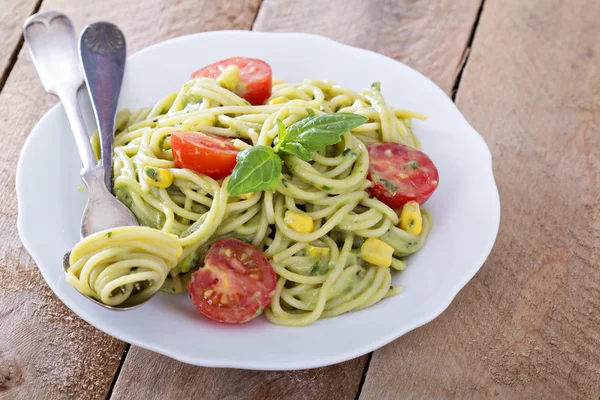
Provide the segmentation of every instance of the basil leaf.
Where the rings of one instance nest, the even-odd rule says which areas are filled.
[[[285,126],[281,120],[279,119],[276,120],[279,132],[277,138],[277,143],[274,149],[276,153],[280,148],[284,142],[287,134],[287,131]]]
[[[311,153],[307,150],[299,143],[291,142],[293,143],[285,143],[283,147],[279,150],[290,155],[298,157],[305,161],[310,161],[312,158]]]
[[[282,170],[282,160],[277,156],[272,148],[263,145],[259,145],[240,151],[237,156],[237,163],[228,182],[227,189],[230,196],[238,196],[243,194],[271,189],[274,190]]]
[[[339,114],[309,115],[289,127],[288,126],[285,142],[281,144],[285,148],[293,151],[288,144],[295,143],[301,145],[304,150],[310,153],[320,150],[328,146],[339,142],[342,134],[367,122],[368,118],[360,115],[348,113],[337,113]],[[297,146],[292,149],[298,150]]]

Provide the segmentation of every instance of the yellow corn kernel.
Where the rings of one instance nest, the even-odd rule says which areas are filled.
[[[240,76],[240,72],[239,68],[235,65],[228,65],[217,78],[217,82],[218,82],[220,86],[232,91],[236,88],[239,82]]]
[[[152,185],[161,188],[168,188],[173,182],[173,177],[172,173],[168,169],[151,167],[152,166],[145,166],[143,170],[144,172],[144,177],[147,182]]]
[[[400,228],[411,234],[416,235],[420,234],[422,230],[422,217],[419,204],[415,201],[409,201],[404,205],[400,214]]]
[[[283,96],[279,96],[275,98],[274,98],[269,101],[269,105],[274,105],[287,103],[289,100],[287,97]]]
[[[310,233],[314,230],[314,223],[313,219],[307,216],[300,213],[289,210],[285,212],[284,221],[290,228],[297,232],[305,234]]]
[[[382,267],[389,267],[392,263],[392,256],[394,251],[393,247],[389,245],[381,240],[376,238],[369,238],[361,245],[361,256],[363,260],[371,264]]]
[[[237,196],[238,197],[244,200],[248,200],[252,198],[254,194],[254,192],[249,192],[251,193],[248,193]]]
[[[329,256],[330,252],[330,248],[328,247],[321,247],[309,245],[307,247],[307,252],[309,256],[315,258],[319,258]]]
[[[245,142],[239,139],[234,139],[233,144],[239,151],[244,150],[249,148],[252,147],[252,146]]]
[[[97,162],[100,161],[101,157],[101,147],[100,143],[99,134],[97,130],[92,134],[91,139],[91,145]]]

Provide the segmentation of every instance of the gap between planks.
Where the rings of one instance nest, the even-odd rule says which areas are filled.
[[[371,353],[368,353],[363,372],[357,391],[355,398],[355,400],[359,400],[367,375],[370,364],[373,356],[373,352],[369,352]]]
[[[481,0],[481,2],[471,31],[470,36],[464,51],[463,56],[460,63],[458,67],[458,71],[451,93],[451,98],[453,102],[455,102],[465,68],[470,56],[470,52],[480,20],[484,6],[486,0]]]
[[[264,0],[260,0],[260,1],[253,19],[250,30],[254,30],[254,27],[258,17],[259,13],[262,8],[262,7]]]
[[[112,396],[113,391],[117,382],[122,368],[128,353],[131,347],[131,344],[127,343],[126,343],[117,368],[109,389],[105,398],[107,400],[109,400]]]
[[[24,43],[24,38],[22,34],[21,35],[18,42],[11,53],[7,64],[4,70],[0,76],[0,93],[1,93],[6,83],[6,82],[16,63],[20,52],[23,47]],[[43,0],[37,0],[30,15],[30,16],[36,13],[40,10],[41,6]]]
[[[461,80],[470,55],[470,51],[473,43],[483,10],[484,4],[486,0],[481,0],[479,8],[471,30],[469,38],[464,50],[462,58],[458,66],[458,71],[451,92],[451,98],[453,102],[455,102],[457,93],[459,89]],[[373,351],[368,354],[363,373],[355,398],[355,400],[359,400],[361,395],[362,391],[368,372],[373,355]]]

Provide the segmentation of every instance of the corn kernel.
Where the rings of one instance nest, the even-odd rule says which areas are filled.
[[[92,134],[91,139],[91,145],[97,162],[100,161],[101,157],[101,147],[100,142],[99,133],[97,130]]]
[[[167,169],[147,166],[143,168],[144,173],[144,177],[147,182],[152,185],[161,188],[168,188],[173,182],[173,177],[172,173]]]
[[[240,76],[240,72],[239,68],[235,65],[228,65],[217,78],[217,82],[218,82],[220,86],[232,91],[236,88],[239,82]]]
[[[314,228],[314,223],[313,219],[307,216],[300,213],[289,210],[285,212],[284,221],[290,228],[297,232],[306,234],[312,232]]]
[[[321,247],[309,245],[308,247],[307,245],[307,251],[309,256],[315,258],[319,258],[329,256],[330,252],[330,248],[328,247]]]
[[[234,147],[241,151],[252,147],[252,146],[245,142],[241,140],[236,138],[233,142]]]
[[[269,105],[274,105],[287,103],[290,100],[286,97],[282,96],[277,96],[279,97],[274,98],[269,101]]]
[[[379,239],[373,238],[369,238],[361,245],[361,256],[363,260],[371,264],[382,267],[389,267],[392,263],[392,256],[394,251],[393,247]]]
[[[251,193],[248,193],[237,196],[238,197],[244,200],[248,200],[252,198],[254,194],[254,192],[249,192]]]
[[[416,235],[420,234],[422,230],[422,216],[420,210],[419,204],[415,201],[408,201],[403,207],[400,216],[400,228],[411,234]]]

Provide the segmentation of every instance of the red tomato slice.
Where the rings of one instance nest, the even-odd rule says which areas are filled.
[[[236,164],[236,157],[239,151],[234,145],[232,140],[209,135],[198,132],[178,131],[171,132],[171,144],[175,165],[179,168],[186,168],[211,177],[215,179],[220,179],[230,175]]]
[[[189,293],[196,308],[207,317],[220,322],[231,323],[241,323],[246,322],[261,314],[263,310],[269,303],[276,287],[276,275],[271,265],[262,253],[248,243],[232,238],[217,240],[207,251],[204,261],[204,266],[195,272],[188,287]]]
[[[236,65],[240,71],[240,83],[234,91],[237,95],[245,99],[253,105],[262,105],[271,96],[272,80],[272,71],[270,65],[263,61],[258,59],[239,57],[232,57],[209,65],[193,73],[191,78],[206,77],[216,79],[228,65]]]
[[[408,146],[391,142],[384,142],[369,145],[368,150],[370,158],[370,164],[368,178],[373,184],[369,191],[381,201],[393,208],[400,208],[406,203],[413,200],[422,205],[433,193],[438,186],[439,176],[437,169],[430,158],[424,153]]]

